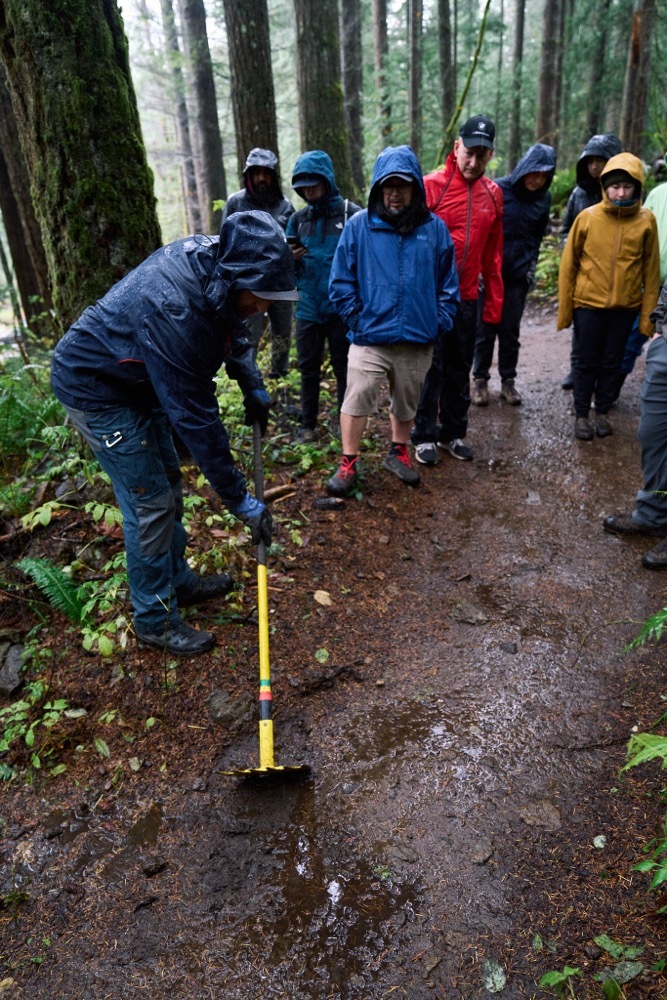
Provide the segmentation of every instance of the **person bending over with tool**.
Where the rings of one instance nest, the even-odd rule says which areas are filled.
[[[181,619],[179,608],[224,595],[234,586],[229,574],[198,578],[187,565],[180,464],[169,429],[172,425],[223,502],[251,531],[254,544],[271,542],[271,516],[264,504],[248,493],[244,478],[234,463],[216,399],[214,377],[223,363],[243,392],[246,424],[258,423],[266,431],[270,401],[244,331],[243,319],[265,311],[271,302],[296,300],[293,257],[280,225],[262,210],[237,213],[223,223],[219,238],[199,235],[176,241],[157,250],[83,313],[54,348],[51,387],[111,480],[122,515],[129,586],[137,638],[141,643],[181,655],[198,655],[210,649],[215,640],[213,633],[193,628]]]

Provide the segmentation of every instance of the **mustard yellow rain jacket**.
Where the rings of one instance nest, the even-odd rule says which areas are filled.
[[[566,240],[559,272],[558,330],[571,326],[573,309],[578,308],[636,310],[640,312],[639,331],[649,337],[654,331],[649,317],[656,304],[660,288],[659,246],[655,216],[643,207],[640,198],[630,206],[619,207],[612,203],[603,188],[603,197],[600,203],[582,211],[576,218]],[[609,159],[600,178],[613,171],[624,170],[643,187],[644,174],[642,162],[631,153],[621,153]]]

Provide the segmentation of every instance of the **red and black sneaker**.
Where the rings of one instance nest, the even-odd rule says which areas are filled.
[[[358,477],[356,468],[357,464],[357,456],[347,456],[343,455],[339,466],[335,474],[328,480],[326,488],[328,493],[333,496],[340,497],[346,497],[350,495],[356,486]]]
[[[394,474],[400,479],[408,485],[417,486],[420,482],[420,476],[413,466],[410,457],[408,450],[407,445],[403,444],[393,443],[388,455],[383,462],[383,467]]]

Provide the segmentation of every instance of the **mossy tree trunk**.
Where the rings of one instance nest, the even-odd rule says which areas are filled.
[[[59,326],[65,328],[91,303],[161,243],[150,171],[147,164],[129,66],[127,46],[121,16],[114,0],[0,0],[0,60],[5,68],[30,181],[34,206],[39,220]]]
[[[266,0],[223,0],[227,35],[239,179],[242,175],[248,151],[256,147],[267,148],[278,153],[278,144],[274,87],[272,71],[268,8]]]
[[[362,33],[362,13],[360,0],[342,0],[340,20],[341,44],[341,55],[344,91],[344,101],[350,149],[351,168],[357,194],[361,196],[365,189],[365,180],[363,164],[363,156],[364,146],[362,120],[363,66]]]
[[[36,217],[30,193],[30,180],[20,144],[16,122],[4,72],[0,69],[0,205],[14,270],[14,275],[22,306],[24,317],[32,332],[37,334],[48,333],[49,325],[45,318],[44,310],[50,311],[52,304],[46,257],[44,251],[39,224]]]
[[[352,179],[341,73],[338,3],[323,3],[319,0],[294,0],[297,44],[297,73],[299,100],[299,116],[302,150],[319,148],[327,152],[333,161],[337,184],[344,197],[352,197],[354,192]]]

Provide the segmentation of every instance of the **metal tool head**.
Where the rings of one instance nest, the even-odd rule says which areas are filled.
[[[217,772],[222,775],[241,778],[249,782],[265,783],[270,782],[294,782],[308,780],[312,774],[310,766],[306,765],[282,766],[268,766]]]

